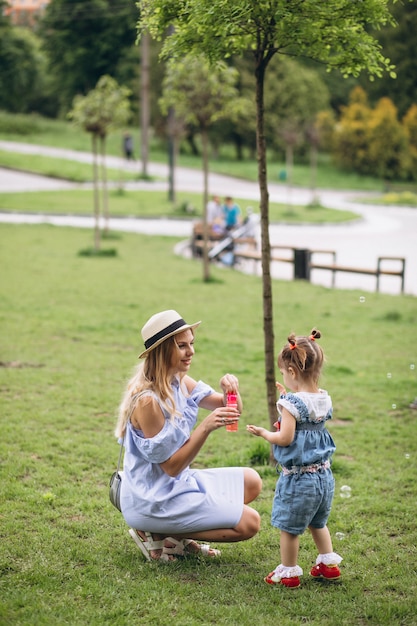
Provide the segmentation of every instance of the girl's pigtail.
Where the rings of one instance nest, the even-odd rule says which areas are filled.
[[[291,351],[297,350],[291,353],[291,359],[292,363],[296,366],[299,371],[304,371],[305,367],[307,355],[305,349],[300,345],[296,344],[296,336],[293,332],[288,338],[289,347]]]

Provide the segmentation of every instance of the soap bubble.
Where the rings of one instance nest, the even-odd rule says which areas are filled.
[[[367,299],[363,296],[362,295],[359,299],[360,303],[364,303],[366,300]]]
[[[394,411],[397,407],[397,406],[394,402],[394,404],[392,404],[392,408]]]
[[[344,540],[345,538],[345,534],[341,532],[336,532],[335,535],[336,539],[340,540]]]
[[[343,485],[340,489],[340,497],[345,498],[350,498],[351,496],[351,487],[347,485]]]
[[[391,379],[392,378],[392,374],[391,373],[387,373],[387,379]]]

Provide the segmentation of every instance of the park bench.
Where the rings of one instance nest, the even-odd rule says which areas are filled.
[[[221,230],[216,225],[206,224],[207,242],[207,246],[209,253],[209,259],[214,260],[220,258],[223,253],[232,250],[239,249],[243,246],[256,249],[257,243],[256,237],[252,234],[258,222],[258,216],[254,215],[250,215],[242,225],[227,233]],[[204,226],[202,222],[198,222],[193,225],[191,244],[191,250],[194,257],[198,257],[202,255],[202,251],[204,244]]]
[[[191,241],[191,249],[193,257],[197,257],[201,256],[204,243],[204,226],[202,222],[196,222],[193,226]],[[207,245],[209,250],[218,242],[225,236],[211,225],[207,224],[206,226],[207,240]]]
[[[366,275],[371,275],[376,277],[376,292],[379,292],[380,282],[380,278],[382,275],[389,276],[396,276],[401,278],[401,293],[404,293],[405,269],[405,258],[401,257],[394,257],[388,256],[378,257],[376,269],[354,267],[350,266],[338,265],[334,255],[334,262],[330,264],[326,264],[310,262],[310,269],[327,270],[332,272],[332,287],[335,287],[335,281],[336,273],[339,272],[354,273]],[[383,267],[386,261],[391,263],[394,262],[399,265],[395,270],[391,267]]]
[[[233,240],[234,245],[245,245],[251,247],[256,253],[257,244],[257,240],[253,237],[240,237]],[[194,249],[200,251],[194,256],[200,256],[202,250],[204,245],[204,240],[200,239],[196,239],[193,243]],[[214,240],[207,240],[207,247],[210,252],[218,242]],[[248,254],[253,250],[247,250]]]
[[[371,275],[376,277],[376,291],[379,292],[380,282],[381,275],[392,276],[398,276],[401,280],[401,293],[404,293],[405,267],[405,258],[400,257],[382,256],[377,258],[377,265],[376,269],[341,265],[337,264],[336,259],[336,252],[329,250],[302,250],[295,248],[284,246],[271,246],[271,262],[294,263],[294,278],[310,279],[311,270],[326,270],[332,272],[332,287],[335,288],[335,281],[337,272],[341,272],[354,273],[366,275]],[[257,266],[261,261],[261,252],[257,250],[236,250],[235,255],[235,261],[248,260],[254,261],[254,273],[257,273]],[[330,254],[333,260],[330,263],[314,262],[314,255]],[[290,253],[283,255],[278,253],[279,250],[286,250]],[[395,262],[398,266],[394,269],[391,262]],[[390,262],[390,267],[386,267],[386,262]]]

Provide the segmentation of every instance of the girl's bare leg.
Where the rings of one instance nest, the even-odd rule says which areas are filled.
[[[297,565],[298,554],[299,550],[299,536],[291,534],[285,531],[281,531],[280,538],[280,543],[281,561],[283,566],[289,567],[293,567]]]
[[[333,548],[332,544],[331,535],[326,525],[324,528],[317,528],[309,527],[312,536],[316,546],[319,554],[328,554],[333,552]]]

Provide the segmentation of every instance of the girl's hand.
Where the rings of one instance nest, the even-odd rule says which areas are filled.
[[[277,381],[275,384],[276,384],[276,386],[279,391],[280,395],[286,395],[286,389],[282,384]]]
[[[232,374],[226,373],[220,380],[219,384],[224,393],[230,392],[238,394],[239,389],[239,382],[237,377]]]
[[[247,431],[256,436],[266,437],[264,435],[268,432],[265,428],[252,425],[247,425],[246,427]]]
[[[238,409],[234,407],[220,406],[222,407],[217,408],[206,417],[201,424],[209,433],[222,427],[224,427],[228,424],[233,424],[239,421],[240,413]]]

